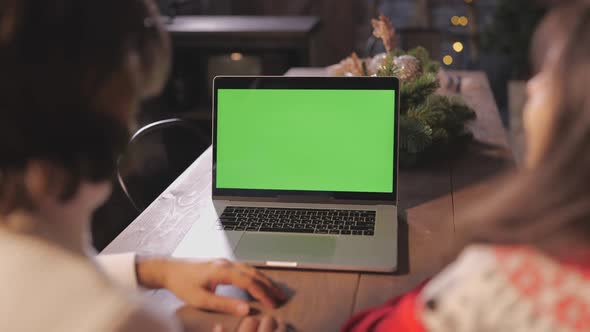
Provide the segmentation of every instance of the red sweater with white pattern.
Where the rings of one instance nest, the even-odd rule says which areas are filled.
[[[415,332],[469,332],[478,331],[559,332],[590,331],[590,262],[583,265],[554,260],[534,249],[522,247],[509,247],[473,246],[466,249],[457,260],[434,278],[406,295],[396,298],[377,308],[367,310],[354,316],[343,328],[342,332],[379,332],[392,331]]]

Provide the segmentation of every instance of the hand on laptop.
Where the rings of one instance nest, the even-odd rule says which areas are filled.
[[[218,285],[232,285],[245,290],[255,299],[261,302],[264,306],[275,307],[287,299],[283,291],[271,280],[259,271],[249,265],[222,260],[218,260],[207,262],[199,262],[169,258],[137,258],[137,274],[140,285],[149,288],[166,288],[188,304],[196,308],[231,314],[239,316],[246,316],[250,311],[250,306],[247,301],[218,296],[213,293]]]

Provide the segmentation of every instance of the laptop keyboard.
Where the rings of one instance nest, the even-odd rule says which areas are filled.
[[[375,225],[376,211],[337,210],[327,209],[303,209],[236,207],[226,207],[220,218],[220,222],[224,230],[231,231],[272,232],[327,234],[336,235],[350,235],[373,236]]]

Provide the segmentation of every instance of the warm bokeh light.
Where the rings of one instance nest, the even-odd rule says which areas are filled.
[[[464,0],[465,2],[465,3],[469,4],[473,3],[473,0]]]
[[[454,43],[453,46],[454,51],[458,53],[462,52],[464,48],[464,46],[460,41],[459,43],[458,41]]]
[[[463,16],[462,16],[460,17],[459,18],[459,25],[463,26],[467,26],[469,23],[469,21],[467,17]]]
[[[455,26],[458,26],[460,23],[460,18],[457,16],[453,16],[451,19],[451,24]]]
[[[241,53],[235,52],[230,55],[231,60],[235,61],[239,61],[243,59],[243,54]]]
[[[453,62],[453,57],[449,55],[447,55],[443,57],[443,63],[448,66],[450,66]]]

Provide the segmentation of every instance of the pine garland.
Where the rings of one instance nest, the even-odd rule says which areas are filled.
[[[422,47],[419,47],[406,52],[399,49],[392,50],[387,56],[384,63],[378,71],[377,76],[398,76],[400,69],[394,63],[395,56],[410,55],[416,57],[422,65],[421,72],[411,80],[402,83],[400,90],[400,109],[401,115],[399,120],[400,130],[400,163],[404,166],[412,166],[425,160],[437,150],[457,141],[470,138],[471,134],[466,127],[466,123],[475,118],[475,112],[458,97],[452,97],[437,95],[436,91],[441,87],[437,75],[441,65],[431,59],[427,50]]]
[[[400,164],[404,166],[411,166],[437,156],[438,152],[453,143],[473,137],[466,126],[467,122],[475,118],[475,112],[458,97],[452,97],[437,95],[436,91],[441,87],[437,76],[440,69],[440,63],[432,60],[427,49],[419,47],[406,51],[397,48],[397,38],[395,29],[391,21],[382,14],[378,18],[371,21],[374,36],[382,40],[386,50],[385,57],[379,55],[372,59],[360,59],[355,52],[348,58],[329,68],[330,74],[338,76],[370,76],[370,75],[399,77],[401,82],[400,93],[400,115],[399,124],[400,128],[399,155]],[[376,61],[381,66],[368,68],[369,64],[373,65]]]

